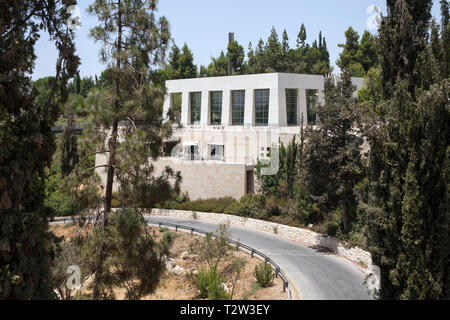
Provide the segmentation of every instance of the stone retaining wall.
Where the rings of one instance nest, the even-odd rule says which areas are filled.
[[[228,223],[233,226],[238,226],[266,232],[274,234],[275,233],[280,236],[287,239],[312,245],[318,245],[329,249],[337,254],[363,266],[369,269],[372,269],[372,261],[370,253],[357,247],[347,248],[334,237],[324,235],[305,229],[282,225],[277,223],[230,215],[211,213],[161,209],[153,209],[151,215],[173,217],[185,219],[194,219],[219,223]]]

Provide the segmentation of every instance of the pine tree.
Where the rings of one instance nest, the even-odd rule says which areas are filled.
[[[101,131],[97,153],[107,153],[107,164],[99,167],[107,169],[106,188],[100,213],[102,219],[101,223],[96,225],[95,233],[98,237],[98,244],[93,248],[96,257],[94,286],[92,294],[94,298],[104,298],[108,289],[109,278],[108,259],[108,249],[109,219],[111,211],[113,195],[113,186],[116,180],[120,185],[118,197],[122,208],[130,207],[140,214],[142,209],[152,207],[159,201],[165,201],[179,191],[180,175],[167,168],[160,177],[154,177],[154,168],[149,161],[149,155],[153,161],[160,156],[164,139],[169,138],[172,133],[171,122],[163,122],[162,106],[166,89],[157,81],[157,74],[149,68],[161,63],[165,57],[170,37],[167,20],[163,17],[156,18],[156,2],[152,1],[119,0],[118,2],[98,0],[87,10],[98,17],[101,24],[90,31],[95,41],[103,43],[101,53],[102,61],[108,64],[111,85],[91,92],[88,99],[94,121],[93,127]],[[180,55],[180,65],[183,77],[195,76],[196,68],[192,65],[193,58],[185,44]],[[141,285],[145,285],[148,293],[154,288],[155,278],[145,278],[143,273],[137,273]],[[75,181],[81,182],[86,172],[74,171]],[[160,257],[157,252],[147,252],[158,266]],[[170,187],[169,178],[176,181],[174,190]],[[77,191],[83,195],[86,191],[77,187]],[[106,147],[104,142],[107,136]]]
[[[230,61],[231,63],[232,70],[234,74],[242,74],[244,71],[244,61],[245,55],[244,48],[236,41],[232,41],[234,42],[229,43],[226,57],[227,61]]]
[[[180,65],[180,56],[181,52],[177,45],[175,43],[172,47],[171,51],[169,54],[168,64],[169,72],[170,76],[168,77],[171,79],[180,79],[182,78],[181,74]]]
[[[279,41],[278,35],[274,27],[272,27],[268,40],[264,49],[265,61],[265,72],[279,72],[281,68],[282,62],[283,50],[282,45]]]
[[[359,51],[360,63],[364,69],[365,75],[373,67],[377,66],[378,61],[378,57],[375,44],[375,40],[373,36],[367,31],[365,31],[361,39],[359,47]]]
[[[346,40],[346,44],[339,44],[338,46],[343,49],[336,63],[342,71],[346,70],[351,71],[353,77],[364,77],[364,69],[361,63],[359,39],[358,33],[350,26],[345,33]]]
[[[179,75],[180,79],[184,79],[195,78],[197,77],[197,67],[194,63],[194,58],[193,54],[189,48],[186,43],[185,43],[182,49],[181,53],[179,57]]]
[[[207,69],[207,76],[210,77],[227,76],[228,74],[228,60],[224,52],[222,50],[218,58],[212,58],[212,60]]]

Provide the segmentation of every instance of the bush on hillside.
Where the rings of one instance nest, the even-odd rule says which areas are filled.
[[[256,278],[258,284],[264,288],[268,287],[272,282],[274,278],[274,274],[272,268],[270,264],[266,262],[263,262],[258,265],[256,265],[254,271],[254,275]]]
[[[176,206],[176,209],[181,210],[192,211],[205,212],[224,213],[225,209],[233,203],[238,202],[234,198],[230,197],[226,197],[222,198],[213,198],[209,199],[186,202],[180,204]]]
[[[199,298],[207,298],[210,300],[228,300],[229,296],[223,287],[222,284],[224,281],[218,272],[215,268],[211,268],[206,270],[205,269],[199,270],[196,281],[196,285],[199,292]]]

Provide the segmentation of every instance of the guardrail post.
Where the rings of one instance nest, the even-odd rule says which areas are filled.
[[[191,228],[191,235],[193,235],[193,228]]]
[[[175,228],[176,231],[178,231],[178,225],[176,225]]]
[[[159,223],[159,227],[160,229],[162,225],[160,221]]]
[[[251,252],[251,256],[253,259],[254,255],[254,250],[252,248]]]
[[[288,285],[286,281],[282,281],[284,282],[283,287],[283,292],[287,291],[286,290],[287,285]]]

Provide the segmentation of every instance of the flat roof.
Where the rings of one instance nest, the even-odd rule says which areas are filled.
[[[322,75],[309,74],[289,73],[282,73],[279,72],[275,73],[263,73],[253,74],[235,75],[227,76],[207,77],[203,77],[191,78],[181,79],[167,80],[167,82],[182,81],[192,81],[204,79],[228,79],[232,78],[253,77],[271,77],[279,75],[293,76],[312,77],[317,77],[324,78],[324,76]]]

